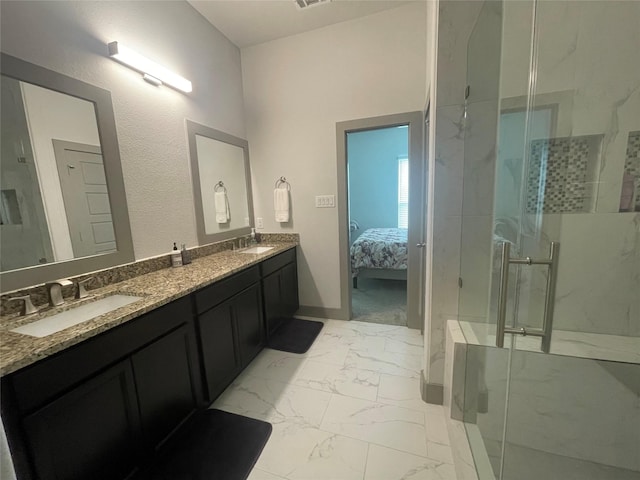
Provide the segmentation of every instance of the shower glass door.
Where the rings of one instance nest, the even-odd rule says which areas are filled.
[[[640,478],[640,271],[640,62],[636,61],[640,45],[640,2],[548,2],[542,1],[502,2],[485,1],[469,38],[467,69],[469,87],[466,105],[461,277],[459,319],[468,342],[464,420],[480,479],[527,480],[541,479],[620,480]],[[494,174],[490,196],[482,190],[490,171]],[[506,332],[503,342],[499,324],[503,319]],[[549,261],[553,243],[557,249]]]

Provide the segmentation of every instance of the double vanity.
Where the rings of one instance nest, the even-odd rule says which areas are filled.
[[[193,413],[208,406],[258,354],[280,319],[294,314],[298,307],[296,242],[275,242],[258,248],[222,252],[195,259],[191,264],[177,268],[166,268],[90,291],[91,295],[40,314],[23,317],[13,315],[3,318],[0,328],[2,387],[2,416],[18,479],[124,479],[150,462],[156,450]],[[49,335],[39,337],[13,331],[18,327],[58,314],[66,308],[69,312],[117,295],[138,298],[128,304]]]
[[[166,195],[167,205],[148,204],[149,209],[169,209],[173,196],[194,197],[195,231],[190,233],[187,210],[169,228],[172,238],[153,238],[154,244],[133,243],[111,91],[0,52],[0,86],[2,103],[0,181],[0,309],[1,418],[18,480],[127,479],[148,467],[161,445],[197,410],[206,408],[258,354],[282,318],[292,316],[298,309],[296,252],[297,234],[262,235],[262,244],[236,250],[231,246],[255,237],[248,141],[181,117],[167,122],[185,125],[185,158],[170,158],[191,171],[192,185],[176,183],[169,170],[160,172],[149,187]],[[171,269],[167,254],[135,261],[137,255],[156,255],[186,240],[194,243],[195,232],[199,246],[191,249],[193,263]],[[71,300],[76,287],[82,297],[81,285],[89,285],[89,296]],[[32,313],[31,299],[40,311]],[[25,316],[17,313],[23,301]],[[142,136],[135,144],[150,140]]]

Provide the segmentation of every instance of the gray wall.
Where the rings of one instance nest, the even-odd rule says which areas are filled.
[[[337,193],[336,122],[421,110],[425,104],[426,46],[426,4],[415,3],[346,22],[242,49],[242,61],[248,137],[252,165],[255,217],[263,217],[265,230],[272,232],[299,232],[301,244],[298,260],[301,305],[334,309],[340,308],[338,208],[315,208],[314,196]],[[286,224],[275,223],[273,207],[274,181],[284,175],[291,185],[292,220]],[[346,199],[336,198],[338,204]]]
[[[194,246],[197,242],[185,124],[187,118],[245,139],[240,51],[186,2],[167,1],[123,2],[114,1],[84,2],[29,2],[1,2],[1,47],[3,52],[73,77],[111,91],[113,101],[136,259],[167,253],[175,242]],[[165,87],[156,88],[143,81],[139,74],[108,58],[106,43],[116,40],[120,41],[193,81],[193,92],[186,95]]]

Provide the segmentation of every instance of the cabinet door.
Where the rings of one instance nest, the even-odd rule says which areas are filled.
[[[264,277],[262,281],[264,306],[264,313],[267,337],[269,337],[281,323],[284,313],[282,306],[281,271],[279,270]]]
[[[299,307],[298,291],[297,268],[296,263],[290,263],[281,268],[281,290],[283,311],[286,317],[290,317],[295,314]]]
[[[140,428],[131,363],[127,359],[85,382],[24,419],[30,452],[37,478],[43,480],[122,479],[135,468],[140,442],[139,434]]]
[[[197,408],[199,397],[199,372],[197,366],[196,348],[191,324],[184,325],[152,343],[132,356],[132,361],[138,396],[142,426],[147,445],[155,447],[163,440],[187,417]]]
[[[228,385],[240,371],[240,364],[235,343],[234,322],[231,305],[231,301],[227,301],[217,307],[202,314],[198,318],[200,333],[201,348],[209,401],[213,401]]]
[[[238,336],[238,342],[240,354],[241,366],[243,368],[260,352],[264,344],[264,333],[263,320],[261,308],[260,286],[256,284],[233,298],[233,310],[236,321]]]

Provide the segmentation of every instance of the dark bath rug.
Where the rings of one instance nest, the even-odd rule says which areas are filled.
[[[286,318],[270,337],[267,346],[272,349],[299,354],[306,353],[313,343],[323,327],[323,322],[305,320],[294,318]]]
[[[272,426],[266,422],[214,409],[210,409],[195,413],[169,440],[159,451],[152,466],[137,476],[135,480],[246,480],[254,466],[271,434]]]

